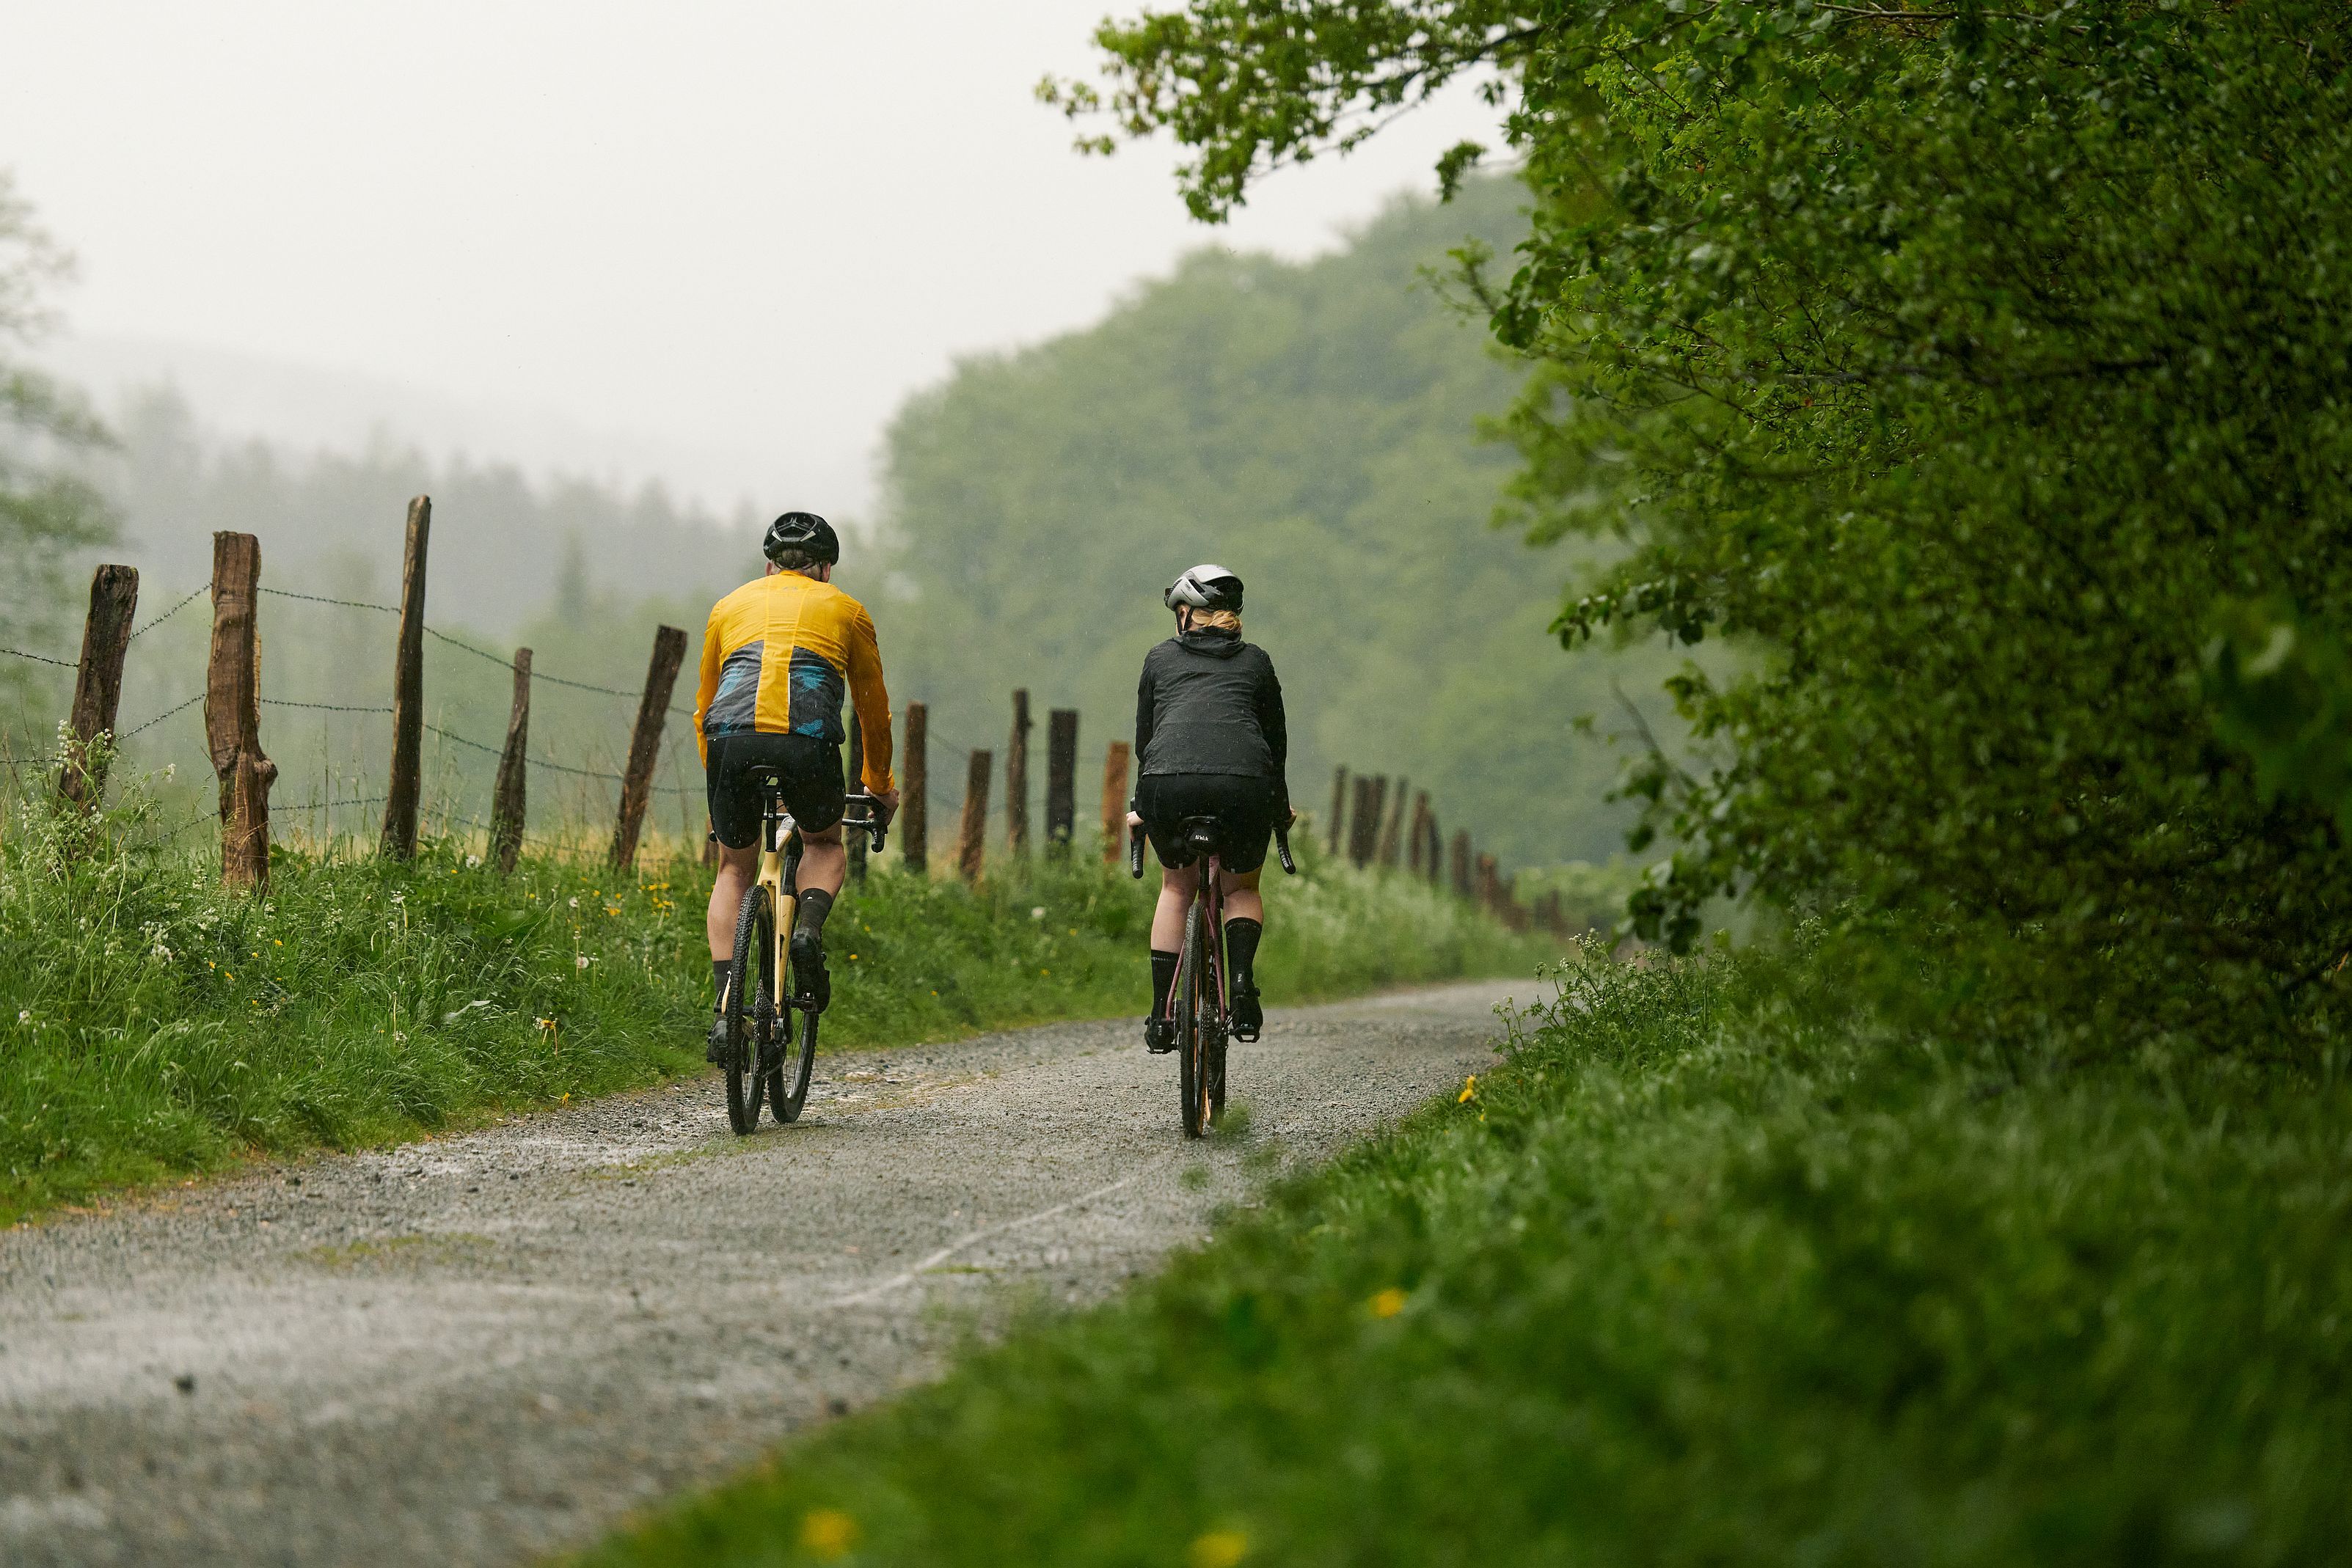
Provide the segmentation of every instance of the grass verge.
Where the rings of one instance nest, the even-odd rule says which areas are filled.
[[[1218,1240],[1103,1310],[1028,1322],[998,1347],[970,1350],[945,1382],[828,1428],[736,1484],[667,1510],[586,1555],[597,1568],[770,1563],[1337,1563],[2319,1562],[2340,1555],[2352,1511],[2352,1094],[2338,1068],[2308,1076],[2184,1056],[2020,1081],[1875,1026],[1855,1009],[1844,966],[1804,955],[1641,968],[1591,962],[1563,973],[1564,1002],[1526,1020],[1501,1071],[1223,1225]]]
[[[210,849],[139,846],[146,812],[134,789],[127,805],[90,821],[28,801],[0,841],[0,1224],[118,1186],[215,1169],[247,1153],[389,1142],[482,1115],[698,1073],[711,987],[703,924],[709,873],[685,859],[618,879],[594,857],[532,856],[501,877],[467,842],[428,842],[412,863],[274,850],[267,894],[223,892]],[[1149,995],[1142,948],[1150,891],[1094,863],[1044,862],[1003,870],[975,888],[881,872],[844,898],[827,931],[836,980],[825,1048],[905,1044],[1046,1019],[1141,1012]],[[1451,899],[1401,880],[1325,868],[1275,894],[1275,925],[1260,963],[1270,995],[1292,1000],[1413,979],[1530,968],[1546,951]]]

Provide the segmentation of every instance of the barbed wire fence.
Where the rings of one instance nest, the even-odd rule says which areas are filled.
[[[582,856],[603,850],[617,870],[632,869],[642,831],[709,852],[691,707],[670,700],[688,642],[681,629],[658,627],[646,684],[635,688],[538,667],[528,647],[505,655],[423,619],[428,498],[412,501],[401,603],[260,583],[258,543],[249,535],[216,534],[215,576],[133,626],[138,574],[124,566],[98,568],[80,659],[0,645],[0,655],[75,674],[75,701],[56,757],[27,760],[0,751],[0,774],[20,799],[37,789],[73,793],[73,758],[102,733],[122,761],[195,799],[145,823],[144,845],[176,843],[209,822],[219,830],[225,879],[265,882],[271,834],[322,854],[413,853],[418,838],[477,840],[483,858],[519,852]],[[970,879],[982,874],[992,779],[1003,779],[1004,850],[1028,853],[1028,692],[1016,691],[1004,753],[937,727],[925,702],[906,703],[897,756],[905,790],[896,847],[904,868],[928,873],[931,821],[944,829],[952,868]],[[1398,869],[1486,906],[1513,926],[1561,925],[1557,892],[1525,908],[1491,855],[1479,854],[1464,830],[1444,840],[1426,790],[1412,797],[1406,780],[1339,768],[1328,817],[1307,826],[1328,855],[1363,867]],[[115,716],[131,645],[171,626],[209,594],[215,613],[204,680],[193,693],[169,691],[145,716],[118,727]],[[296,639],[312,656],[290,672],[261,658],[263,609],[397,630],[390,702],[352,685],[383,667],[374,635],[342,635],[339,656],[317,656],[337,633]],[[1071,854],[1076,835],[1077,711],[1049,712],[1043,839],[1047,855]],[[1111,739],[1104,754],[1099,849],[1108,861],[1123,852],[1131,763],[1126,740]],[[505,735],[493,739],[497,696],[461,678],[426,680],[426,643],[467,666],[499,670],[513,684]],[[262,756],[263,715],[286,722],[317,718],[316,777],[293,789],[299,738],[275,761]],[[570,754],[553,755],[533,714],[543,695],[582,706],[561,726]],[[257,789],[236,758],[247,755],[273,772]],[[203,706],[193,736],[164,728]],[[860,754],[854,719],[847,763],[854,789]],[[370,766],[390,731],[390,767]],[[279,722],[268,737],[282,747],[294,734]],[[351,814],[383,812],[375,827]],[[627,723],[612,704],[635,706]]]
[[[138,574],[125,567],[99,568],[81,658],[0,645],[0,656],[75,674],[75,703],[56,757],[0,756],[0,771],[18,796],[60,784],[77,754],[103,732],[117,768],[139,767],[146,794],[175,803],[204,793],[215,776],[211,718],[222,664],[219,577],[180,592],[160,612],[127,629],[109,625],[101,583],[125,584],[134,603]],[[602,728],[625,739],[643,773],[635,801],[627,800],[630,776],[611,747],[553,756],[544,742],[519,752],[520,769],[530,781],[513,803],[520,842],[540,852],[577,852],[590,848],[625,804],[635,808],[626,846],[633,860],[636,831],[651,817],[658,834],[689,843],[702,836],[701,785],[690,777],[679,748],[692,746],[691,708],[666,701],[631,727],[614,704],[642,708],[646,691],[533,667],[516,700],[524,725],[541,686],[576,695],[604,711],[560,727],[570,736]],[[350,814],[389,805],[399,783],[364,759],[358,720],[377,736],[396,707],[366,693],[320,688],[360,674],[352,660],[312,657],[295,671],[261,659],[259,634],[251,632],[252,706],[278,720],[321,719],[316,756],[278,768],[265,810],[278,837],[327,852],[353,850],[375,830]],[[432,747],[411,763],[410,787],[428,837],[497,833],[498,800],[484,812],[480,761],[501,762],[509,747],[467,730],[479,692],[462,692],[417,716]],[[196,689],[171,695],[152,711],[121,722],[115,712],[134,644],[173,623],[208,594],[215,600],[214,649]],[[402,605],[253,581],[244,584],[247,601],[324,612],[358,622],[402,621]],[[228,821],[224,803],[152,816],[135,842],[152,845],[180,841],[205,824]],[[450,653],[515,674],[519,661],[419,618],[417,631]],[[272,723],[272,739],[298,757],[307,738]],[[660,634],[682,654],[685,632],[667,627]],[[523,832],[520,820],[525,805],[542,831]],[[318,763],[315,784],[287,788]],[[371,636],[353,641],[373,652],[382,644]],[[301,639],[314,655],[325,639]]]

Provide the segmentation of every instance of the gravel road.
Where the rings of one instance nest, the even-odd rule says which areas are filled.
[[[1216,1207],[1245,1197],[1275,1163],[1311,1159],[1406,1111],[1491,1059],[1495,1003],[1537,987],[1483,983],[1273,1015],[1262,1044],[1234,1049],[1234,1095],[1255,1113],[1242,1135],[1187,1145],[1177,1127],[1173,1062],[1143,1053],[1133,1023],[1055,1026],[913,1050],[822,1056],[810,1107],[798,1125],[730,1136],[715,1075],[383,1152],[309,1159],[0,1235],[0,1560],[11,1563],[508,1563],[591,1539],[628,1510],[733,1471],[783,1437],[935,1374],[957,1325],[1021,1292],[1096,1300],[1205,1229]]]

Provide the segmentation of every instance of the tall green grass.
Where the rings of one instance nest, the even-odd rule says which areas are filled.
[[[135,788],[109,813],[87,819],[37,797],[20,803],[0,841],[0,1222],[121,1185],[216,1168],[246,1153],[383,1143],[484,1115],[700,1072],[711,986],[703,922],[709,873],[683,856],[617,878],[593,852],[529,855],[509,878],[483,864],[478,842],[428,840],[413,863],[393,863],[357,849],[275,847],[266,894],[221,890],[209,823],[176,841],[153,842],[152,810]],[[882,871],[843,899],[827,931],[836,984],[824,1049],[910,1043],[1044,1019],[1142,1011],[1149,991],[1142,950],[1150,892],[1094,862],[1045,861],[997,868],[976,888]],[[1326,871],[1279,891],[1262,968],[1271,996],[1292,1000],[1412,979],[1532,967],[1542,951],[1463,906],[1396,879]]]
[[[1847,959],[1798,951],[1759,959],[1571,967],[1560,1002],[1525,1020],[1503,1069],[1220,1226],[1219,1239],[1105,1310],[1028,1323],[998,1348],[971,1351],[945,1383],[829,1429],[741,1482],[661,1514],[588,1556],[605,1567],[686,1563],[1556,1563],[1765,1562],[1817,1564],[2341,1561],[2352,1521],[2352,1093],[2341,1064],[2311,1077],[2192,1055],[2032,1078],[1883,1029],[1855,1007]]]

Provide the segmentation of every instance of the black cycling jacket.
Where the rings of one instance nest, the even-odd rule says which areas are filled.
[[[1179,774],[1225,774],[1270,779],[1279,785],[1282,803],[1286,807],[1286,724],[1281,689],[1268,654],[1232,632],[1198,628],[1156,645],[1147,655],[1140,677],[1135,735],[1139,776]]]

